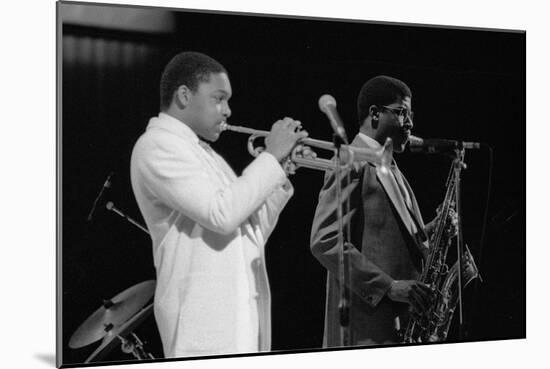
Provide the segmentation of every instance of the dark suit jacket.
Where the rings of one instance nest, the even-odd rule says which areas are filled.
[[[411,211],[407,208],[394,176],[388,171],[367,163],[360,163],[343,172],[341,178],[343,199],[350,198],[350,209],[344,208],[344,225],[351,221],[351,241],[354,247],[345,249],[349,257],[351,270],[351,311],[350,315],[351,343],[355,345],[385,344],[399,342],[396,329],[399,325],[404,329],[408,316],[408,304],[391,301],[386,295],[393,279],[418,279],[426,246],[423,230],[424,225],[413,193],[405,179],[403,181],[412,201]],[[340,292],[338,277],[339,264],[338,259],[335,176],[332,171],[325,176],[325,182],[320,194],[311,233],[311,252],[328,271],[325,322],[324,347],[340,346],[340,325],[338,307]],[[353,146],[368,147],[364,140],[357,136],[352,143]],[[350,183],[344,177],[350,173]]]

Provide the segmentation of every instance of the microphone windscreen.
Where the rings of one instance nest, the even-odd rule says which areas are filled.
[[[330,105],[334,105],[332,106],[336,107],[336,101],[333,96],[326,94],[320,97],[318,102],[320,110],[325,113],[326,113],[326,108]]]
[[[418,147],[423,145],[424,141],[422,138],[412,135],[410,135],[409,138],[409,145],[414,147],[414,146]]]

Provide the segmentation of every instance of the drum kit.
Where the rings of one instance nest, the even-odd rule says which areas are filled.
[[[155,293],[156,280],[147,280],[130,287],[108,300],[104,300],[102,305],[80,325],[72,335],[67,346],[73,349],[82,348],[102,339],[101,343],[87,359],[84,363],[99,362],[119,344],[123,353],[133,355],[135,359],[140,360],[156,359],[144,348],[145,344],[134,331],[153,313],[153,305],[150,301]],[[112,201],[107,201],[105,208],[119,216],[146,233],[149,233],[146,228],[115,207]],[[97,205],[105,190],[111,187],[111,178],[113,174],[111,171],[95,200],[88,216],[88,221],[92,220]]]
[[[103,338],[102,342],[92,354],[86,359],[85,363],[100,361],[120,343],[122,352],[133,355],[138,360],[154,359],[153,355],[145,350],[143,341],[133,332],[153,311],[153,304],[146,305],[151,299],[154,293],[156,282],[152,279],[135,285],[125,290],[108,300],[103,301],[103,305],[98,309],[80,325],[70,338],[69,347],[75,349],[89,345]]]

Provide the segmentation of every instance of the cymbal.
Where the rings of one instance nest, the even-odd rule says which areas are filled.
[[[135,285],[125,290],[109,300],[104,301],[103,305],[81,324],[73,334],[69,342],[69,347],[74,348],[79,348],[90,344],[100,339],[116,326],[120,325],[125,322],[130,318],[151,299],[154,293],[156,282],[155,280],[148,280]]]
[[[121,325],[116,326],[107,333],[103,339],[102,343],[98,347],[86,360],[85,363],[91,363],[89,362],[99,361],[113,349],[118,345],[122,343],[120,339],[114,339],[120,337],[124,338],[132,333],[153,311],[153,304],[150,304],[144,308],[130,319]]]

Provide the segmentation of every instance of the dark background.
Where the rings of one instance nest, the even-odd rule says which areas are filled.
[[[525,33],[362,22],[174,11],[176,32],[159,34],[118,31],[66,23],[60,30],[62,35],[60,134],[61,214],[62,322],[63,363],[82,363],[99,343],[76,349],[67,348],[71,335],[105,300],[138,283],[155,277],[149,236],[105,207],[106,201],[112,201],[118,209],[144,224],[130,187],[129,162],[132,145],[159,108],[158,85],[163,66],[178,52],[188,50],[202,51],[218,60],[228,69],[233,89],[231,123],[267,130],[275,120],[288,116],[301,120],[312,138],[331,140],[330,124],[317,107],[318,98],[327,92],[335,97],[349,137],[357,133],[355,99],[362,84],[374,75],[387,74],[403,80],[413,89],[414,134],[423,137],[439,137],[487,143],[494,151],[492,164],[488,149],[466,153],[467,170],[462,173],[462,213],[465,239],[478,263],[484,281],[470,284],[465,293],[465,341],[525,338]],[[325,271],[309,252],[309,231],[324,173],[302,168],[292,179],[296,193],[283,212],[266,248],[272,295],[273,350],[308,350],[321,348],[325,297]],[[443,200],[450,158],[405,153],[398,156],[399,165],[413,187],[426,220],[433,218],[435,207]],[[252,159],[246,149],[247,136],[227,132],[213,145],[239,173]],[[155,357],[163,357],[160,341],[152,315],[135,331]],[[86,220],[96,197],[110,172],[111,186],[100,199],[92,221]],[[105,360],[132,359],[115,348]],[[484,244],[481,243],[484,215],[488,209]],[[450,341],[457,339],[453,328]]]

